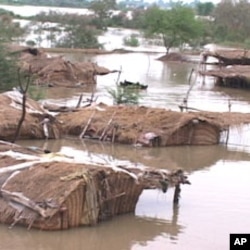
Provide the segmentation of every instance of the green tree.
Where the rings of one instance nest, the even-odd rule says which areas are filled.
[[[203,2],[205,3],[198,2],[196,5],[196,10],[198,15],[203,16],[207,16],[211,15],[215,7],[213,3],[211,2]]]
[[[132,34],[129,36],[124,38],[123,41],[124,45],[132,47],[138,47],[140,44],[136,34]]]
[[[56,47],[75,48],[100,48],[101,46],[98,41],[97,36],[97,30],[93,27],[84,26],[78,25],[68,25],[65,29],[64,33],[66,34],[57,41],[56,46]]]
[[[163,39],[163,43],[166,49],[166,53],[168,54],[170,49],[174,46],[180,46],[184,43],[188,43],[192,41],[201,36],[203,29],[202,23],[198,20],[195,19],[194,11],[190,8],[185,6],[180,3],[174,5],[171,9],[165,10],[167,9],[160,9],[156,6],[149,8],[145,16],[146,33],[149,35],[158,35]]]
[[[225,0],[218,4],[214,10],[214,14],[215,22],[214,20],[215,31],[215,35],[219,41],[226,41],[238,42],[238,41],[242,42],[250,37],[250,3],[246,0],[241,0],[237,1],[233,0]]]
[[[107,28],[107,24],[109,17],[110,19],[112,15],[112,11],[116,9],[116,0],[95,0],[91,2],[89,8],[94,11],[94,12],[98,19],[96,24],[98,28],[102,29],[106,29]]]
[[[0,89],[1,93],[3,91],[10,90],[15,86],[17,85],[17,78],[18,66],[16,62],[16,59],[14,55],[10,53],[6,47],[6,45],[1,42],[0,43]]]
[[[9,44],[16,40],[19,36],[23,35],[24,31],[22,30],[18,24],[14,23],[12,18],[10,15],[6,14],[2,14],[1,16],[0,14],[0,91],[9,90],[13,88],[13,87],[17,85],[17,78],[18,68],[17,59],[15,53],[11,53],[11,51],[9,48]]]
[[[10,42],[14,41],[25,34],[25,30],[22,28],[21,28],[19,23],[15,22],[13,22],[13,18],[11,15],[7,14],[0,14],[0,38],[2,42]]]
[[[98,42],[97,35],[101,32],[94,26],[93,16],[88,16],[73,14],[63,14],[52,11],[48,13],[41,12],[39,15],[33,17],[34,23],[32,24],[33,28],[35,23],[36,30],[38,37],[45,38],[49,44],[50,43],[51,47],[79,48],[98,48],[102,46]]]

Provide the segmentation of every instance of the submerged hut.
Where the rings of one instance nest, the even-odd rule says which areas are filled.
[[[218,86],[234,88],[239,88],[248,89],[250,85],[250,76],[249,72],[250,66],[250,51],[241,49],[217,49],[219,50],[207,51],[202,53],[201,65],[204,65],[199,72],[204,78],[205,81],[205,76],[211,76],[215,78],[215,84]],[[217,64],[220,67],[210,70],[206,70],[206,64],[210,57],[216,59],[216,62],[211,64]]]
[[[111,107],[105,106],[100,107],[93,107],[77,110],[79,111],[68,113],[61,113],[58,117],[62,123],[63,133],[69,135],[78,136],[81,138],[87,138],[96,139],[102,141],[107,141],[146,146],[162,146],[185,145],[207,145],[218,144],[220,141],[221,134],[231,126],[250,122],[250,116],[246,114],[235,113],[197,112],[177,112],[164,109],[156,108],[124,106],[115,106]]]
[[[250,87],[250,66],[246,65],[242,66],[238,65],[231,65],[233,66],[228,66],[223,68],[210,70],[205,71],[201,71],[200,74],[204,76],[210,76],[215,77],[216,81],[215,82],[216,85],[224,87],[239,88],[249,89]]]
[[[54,86],[69,87],[78,87],[85,86],[91,84],[96,84],[96,75],[105,75],[110,73],[117,72],[116,70],[110,70],[104,67],[99,66],[95,63],[89,62],[72,62],[66,59],[62,56],[53,56],[49,55],[42,50],[35,48],[17,47],[10,49],[16,53],[19,53],[19,60],[20,68],[24,71],[31,73],[31,75],[35,77],[35,84],[40,85],[52,87]]]
[[[211,57],[214,58],[218,60],[218,64],[222,66],[233,65],[250,65],[250,52],[249,50],[241,49],[215,49],[217,50],[212,50],[204,51],[202,54],[203,59],[203,63],[207,63],[206,62],[210,56]]]
[[[61,128],[60,124],[55,117],[51,115],[44,109],[35,101],[27,97],[25,108],[25,116],[20,130],[19,139],[58,139],[61,135]],[[0,140],[8,140],[12,141],[14,139],[16,132],[18,128],[18,124],[22,116],[23,102],[23,95],[17,90],[13,91],[10,91],[0,94],[0,117],[1,121],[0,126]]]
[[[197,113],[185,113],[170,111],[165,109],[141,107],[123,106],[116,106],[110,107],[106,106],[101,108],[97,107],[78,110],[77,112],[60,114],[58,118],[62,123],[63,133],[69,135],[80,136],[80,138],[89,138],[103,141],[107,141],[146,146],[160,146],[183,145],[209,145],[219,143],[221,128],[217,122],[202,115]]]
[[[46,230],[59,230],[86,225],[94,225],[101,221],[106,220],[120,214],[134,212],[139,197],[144,189],[152,189],[159,188],[165,193],[170,186],[176,186],[174,201],[178,202],[179,189],[181,184],[190,184],[182,170],[169,172],[165,170],[158,169],[154,169],[147,167],[133,167],[119,164],[119,165],[112,164],[108,165],[89,164],[83,159],[80,161],[71,156],[63,155],[59,153],[47,154],[39,154],[32,149],[24,148],[10,143],[0,142],[0,222],[12,225],[19,224]]]

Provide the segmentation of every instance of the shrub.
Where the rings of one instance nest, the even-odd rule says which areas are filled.
[[[123,39],[124,45],[132,47],[138,47],[140,45],[139,42],[139,41],[136,35],[134,34],[132,34],[128,37],[126,37]]]
[[[140,102],[139,101],[140,96],[138,91],[134,89],[119,86],[118,85],[116,89],[108,89],[108,93],[112,96],[113,100],[113,103],[116,105],[121,104],[125,104],[136,105]]]

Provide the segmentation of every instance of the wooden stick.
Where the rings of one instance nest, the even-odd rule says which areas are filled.
[[[122,70],[122,65],[120,68],[120,71],[118,71],[118,76],[116,82],[116,86],[120,85],[119,84],[119,81]]]
[[[173,200],[174,204],[178,204],[179,202],[180,194],[181,190],[179,182],[177,185],[176,183],[174,194],[174,199]]]
[[[111,129],[113,131],[114,126],[113,125],[109,125],[102,140],[105,141],[106,141],[108,134],[108,133]]]
[[[33,201],[29,199],[29,198],[25,196],[21,193],[17,192],[10,192],[6,190],[1,189],[1,192],[4,199],[11,201],[13,201],[29,208],[41,215],[44,218],[48,217],[48,216],[45,209],[42,208]]]
[[[82,101],[83,95],[82,93],[79,98],[78,103],[77,102],[76,108],[79,108]]]
[[[87,123],[84,128],[82,132],[79,136],[79,137],[81,140],[84,136],[93,118],[95,114],[95,111],[97,110],[94,110],[91,115],[90,118],[89,118]]]
[[[108,122],[101,135],[99,139],[99,140],[103,140],[104,137],[109,127],[109,126],[113,120],[114,117],[116,113],[116,111],[113,112],[115,113],[113,113],[111,118]]]
[[[112,132],[112,143],[114,143],[117,129],[117,125],[114,125]]]

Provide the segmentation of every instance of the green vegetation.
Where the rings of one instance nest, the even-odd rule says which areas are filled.
[[[96,23],[96,27],[100,29],[105,30],[106,29],[108,25],[108,21],[111,17],[112,15],[112,11],[116,9],[116,0],[92,0],[90,4],[89,9],[93,11],[95,14],[97,18],[95,19]]]
[[[95,19],[91,16],[86,16],[74,14],[63,14],[52,11],[48,13],[41,13],[31,19],[33,20],[30,24],[30,29],[35,28],[34,33],[38,34],[37,35],[37,40],[33,42],[39,47],[41,43],[45,38],[50,45],[50,47],[80,48],[101,48],[101,44],[98,43],[97,36],[101,31],[96,28],[95,23]],[[43,36],[46,31],[46,37]]]
[[[138,91],[139,90],[124,87],[118,86],[117,85],[116,89],[109,89],[107,90],[113,99],[114,106],[115,105],[122,104],[133,105],[137,105],[139,102],[140,95]]]
[[[17,85],[17,75],[18,67],[16,63],[15,64],[16,61],[13,55],[7,52],[6,47],[7,46],[2,43],[0,43],[0,91],[10,90],[15,86]]]
[[[1,5],[2,4],[6,4],[23,5],[27,5],[44,6],[48,6],[67,7],[75,7],[82,8],[87,6],[88,5],[88,1],[82,0],[61,0],[57,1],[53,0],[15,0],[0,0]]]
[[[9,90],[10,90],[15,86],[17,85],[18,79],[18,68],[17,61],[15,53],[11,53],[8,48],[8,44],[12,42],[13,41],[15,41],[24,34],[24,30],[20,28],[19,24],[14,23],[11,15],[2,12],[2,14],[0,14],[0,91]]]
[[[250,4],[247,0],[243,0],[237,1],[230,0],[226,1],[222,1],[215,9],[214,12],[214,16],[215,20],[214,25],[215,26],[214,35],[217,41],[220,42],[230,41],[231,42],[244,42],[249,43],[250,29]]]
[[[199,20],[195,19],[195,15],[194,10],[179,3],[174,5],[171,9],[167,10],[161,9],[156,6],[149,8],[146,12],[145,18],[146,28],[145,32],[146,32],[148,36],[157,35],[162,37],[164,45],[166,49],[166,53],[169,53],[170,48],[175,46],[179,47],[183,44],[192,42],[201,37],[203,29],[202,24]]]
[[[133,47],[137,47],[141,44],[139,44],[139,39],[138,41],[137,35],[133,34],[132,33],[129,37],[125,37],[123,42],[125,42],[123,43],[127,46]]]
[[[59,39],[56,43],[55,47],[70,48],[99,48],[102,46],[98,43],[97,36],[97,31],[95,28],[89,27],[84,27],[79,24],[73,25],[75,24],[69,24],[65,29],[65,35]]]
[[[195,7],[196,7],[196,11],[199,16],[207,16],[212,15],[213,11],[215,7],[215,5],[211,2],[203,2],[205,3],[198,2]]]
[[[139,7],[132,9],[127,7],[134,1],[119,1],[119,5],[115,0],[94,0],[90,2],[82,0],[61,0],[57,1],[51,0],[40,0],[36,1],[28,0],[0,0],[0,3],[11,4],[24,4],[37,5],[78,7],[91,9],[94,14],[86,16],[73,14],[64,14],[53,12],[47,14],[43,13],[31,18],[34,31],[37,35],[36,40],[26,42],[30,46],[40,46],[42,42],[46,39],[49,46],[54,47],[83,48],[102,48],[98,41],[97,36],[107,29],[107,27],[120,27],[134,29],[144,31],[146,38],[150,38],[152,43],[160,38],[168,53],[172,47],[177,47],[182,48],[184,44],[188,44],[195,48],[205,44],[213,42],[223,44],[236,44],[243,43],[245,48],[249,48],[250,26],[250,3],[246,0],[231,0],[223,1],[219,4],[215,5],[213,1],[203,2],[196,1],[186,4],[180,1],[170,6],[170,1],[166,9],[145,2],[142,4],[148,8]],[[1,27],[1,41],[17,41],[22,39],[24,33],[22,29],[12,22],[14,14],[1,10],[0,13],[2,26]],[[139,46],[139,42],[138,37],[132,36],[124,39],[124,44],[130,46]],[[115,11],[119,8],[119,12]]]

